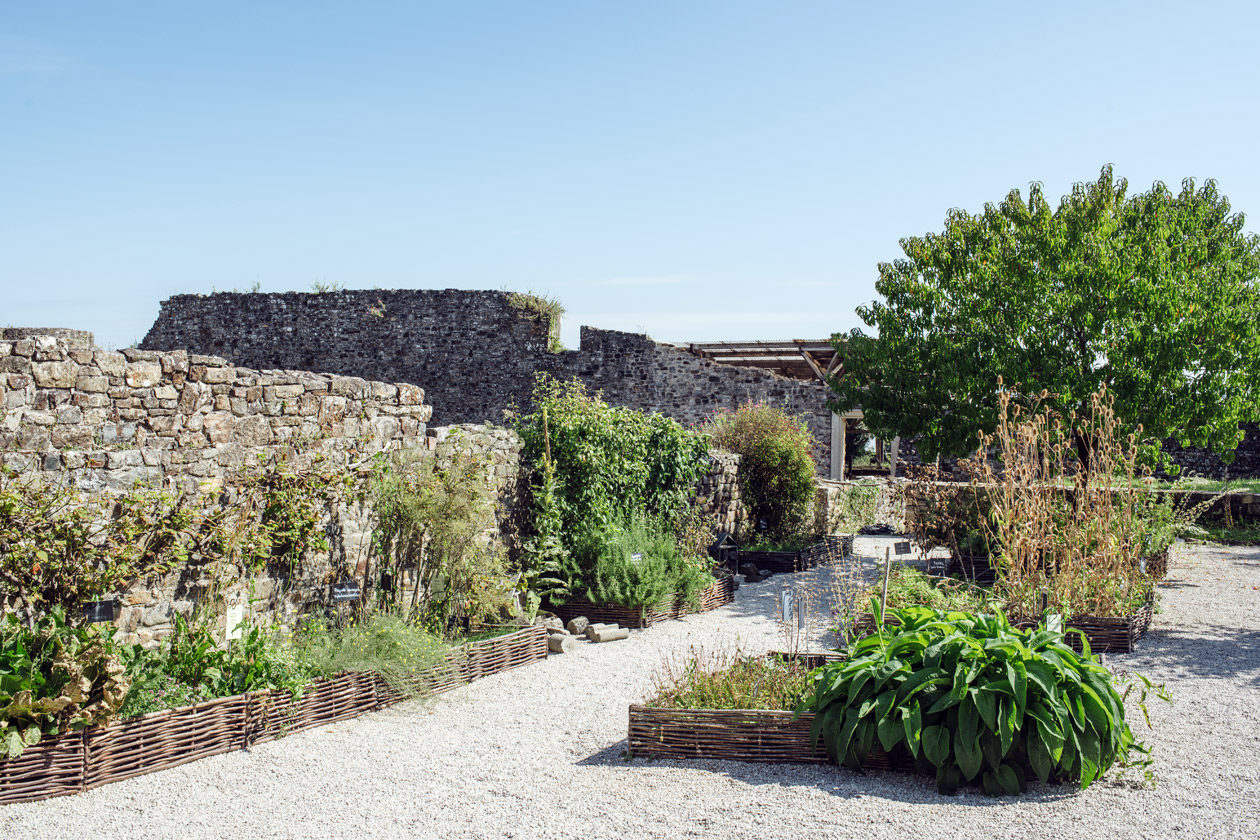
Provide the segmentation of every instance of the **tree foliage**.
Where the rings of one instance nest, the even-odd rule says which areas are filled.
[[[944,232],[900,240],[906,258],[880,265],[876,289],[884,298],[857,310],[878,338],[857,331],[831,339],[844,357],[844,376],[832,381],[838,407],[862,406],[867,426],[880,436],[917,436],[921,455],[962,454],[974,445],[976,432],[995,428],[999,376],[1031,396],[1047,390],[1046,404],[1062,417],[1085,412],[1092,394],[1105,386],[1115,398],[1116,413],[1156,442],[1175,436],[1182,445],[1210,447],[1228,461],[1241,438],[1239,422],[1256,419],[1256,385],[1260,364],[1260,303],[1257,298],[1260,239],[1243,231],[1244,215],[1234,213],[1211,179],[1199,187],[1189,178],[1176,195],[1159,181],[1147,192],[1128,196],[1128,184],[1107,166],[1094,183],[1078,183],[1053,211],[1036,183],[1030,187],[1027,202],[1016,189],[1000,205],[987,204],[979,215],[951,209]]]

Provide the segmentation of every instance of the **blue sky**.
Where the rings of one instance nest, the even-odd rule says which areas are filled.
[[[1259,214],[1256,4],[1050,3],[633,2],[77,3],[0,1],[0,324],[91,328],[102,345],[124,346],[142,337],[169,294],[250,288],[306,291],[317,281],[357,288],[506,288],[544,292],[566,303],[565,343],[576,345],[578,324],[642,331],[664,340],[816,337],[860,325],[853,307],[873,298],[878,263],[899,257],[898,238],[940,230],[949,207],[976,210],[1037,179],[1054,199],[1110,162],[1138,190],[1160,180],[1215,177],[1236,210]]]

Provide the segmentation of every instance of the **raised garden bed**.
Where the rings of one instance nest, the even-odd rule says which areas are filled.
[[[806,547],[792,551],[751,551],[740,549],[737,553],[735,561],[737,565],[747,562],[756,565],[758,569],[774,573],[792,573],[810,569],[852,553],[854,536],[827,536],[818,542]]]
[[[676,619],[689,614],[706,612],[733,602],[738,584],[733,576],[727,576],[717,580],[699,593],[698,609],[692,610],[684,600],[676,597],[670,601],[662,604],[637,608],[614,604],[596,604],[586,599],[574,597],[561,604],[549,603],[547,608],[565,622],[582,615],[592,622],[615,623],[623,627],[643,629],[664,621]]]
[[[830,761],[822,741],[811,748],[810,730],[814,719],[813,713],[803,713],[797,719],[792,711],[687,709],[664,709],[632,704],[629,709],[628,752],[633,758],[678,759],[697,759],[767,763],[824,764]],[[914,761],[907,756],[895,761],[876,743],[862,766],[868,771],[892,771],[914,773]]]
[[[318,680],[297,699],[285,691],[263,691],[212,700],[192,706],[159,711],[104,726],[47,738],[14,759],[0,760],[0,804],[35,801],[79,792],[113,782],[169,768],[202,758],[240,749],[303,730],[381,709],[407,699],[374,674],[347,673],[328,680]],[[446,664],[420,680],[424,694],[435,694],[477,679],[547,657],[547,630],[539,624],[491,639],[466,644],[449,651]]]
[[[1131,653],[1135,648],[1137,643],[1147,632],[1153,619],[1154,603],[1152,599],[1130,616],[1114,618],[1091,616],[1078,616],[1068,619],[1065,623],[1068,628],[1081,630],[1088,640],[1093,653]],[[854,620],[853,631],[856,635],[865,636],[875,632],[875,617],[869,613],[862,613]],[[1073,649],[1078,651],[1082,649],[1079,636],[1070,632],[1065,639]],[[1013,622],[1015,627],[1026,628],[1035,626],[1035,621]],[[894,622],[890,619],[885,622],[891,626]]]

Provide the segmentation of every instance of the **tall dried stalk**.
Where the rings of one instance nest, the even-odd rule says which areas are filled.
[[[1047,395],[1043,392],[1028,409],[1013,403],[1009,389],[1000,390],[998,426],[993,434],[982,434],[976,456],[970,463],[973,473],[972,484],[987,515],[980,519],[995,553],[999,590],[1013,618],[1032,618],[1039,613],[1042,592],[1048,594],[1050,610],[1070,615],[1120,616],[1134,611],[1150,594],[1153,582],[1139,570],[1153,498],[1149,469],[1139,465],[1137,435],[1123,433],[1113,408],[1114,399],[1104,387],[1092,396],[1088,416],[1055,417],[1041,402]],[[997,466],[987,456],[992,452],[999,456]]]

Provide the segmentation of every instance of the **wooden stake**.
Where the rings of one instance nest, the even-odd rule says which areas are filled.
[[[881,613],[880,617],[882,623],[883,615],[886,610],[887,593],[889,582],[891,566],[890,549],[886,548],[885,553],[885,570],[881,600]]]

